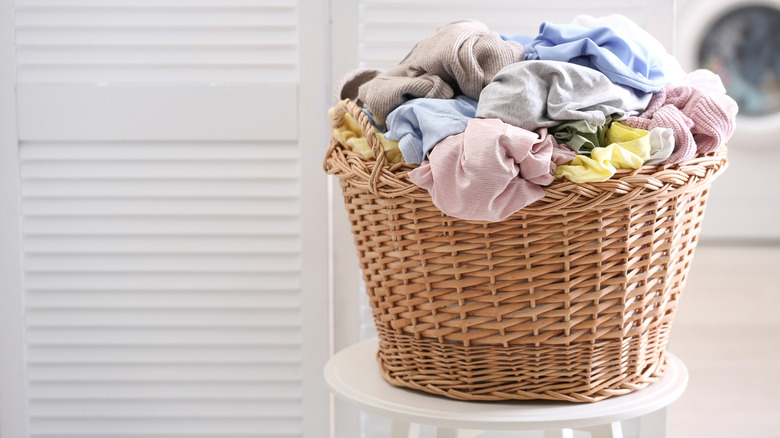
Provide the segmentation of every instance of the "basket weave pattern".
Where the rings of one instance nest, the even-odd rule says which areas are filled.
[[[692,261],[711,181],[727,167],[726,149],[672,166],[647,166],[633,171],[621,170],[607,182],[579,184],[559,179],[545,189],[545,197],[498,223],[467,221],[446,216],[434,206],[427,191],[414,185],[406,175],[414,166],[386,163],[374,129],[359,107],[346,99],[337,105],[330,123],[338,127],[347,111],[359,122],[378,160],[369,162],[332,139],[325,159],[325,170],[339,177],[380,342],[378,359],[383,375],[390,383],[464,400],[548,399],[588,402],[631,392],[659,379],[665,366],[665,351],[676,307]]]

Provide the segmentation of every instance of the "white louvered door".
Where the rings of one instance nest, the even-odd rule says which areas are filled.
[[[300,271],[297,180],[283,175],[295,174],[294,149],[255,144],[51,144],[47,142],[25,142],[21,148],[24,289],[26,298],[28,394],[31,437],[97,433],[106,436],[125,430],[151,434],[172,428],[184,434],[209,433],[227,436],[263,431],[272,437],[300,435],[301,354]]]
[[[8,386],[15,376],[26,380],[26,386],[3,396],[0,414],[0,438],[21,438],[21,431],[33,438],[159,438],[303,437],[306,430],[327,430],[327,415],[313,412],[304,419],[304,405],[324,400],[315,370],[328,343],[326,309],[320,317],[303,306],[327,301],[326,242],[323,175],[312,173],[299,123],[302,103],[311,98],[299,95],[301,58],[314,34],[299,39],[300,23],[312,15],[300,9],[315,2],[281,0],[18,0],[14,1],[16,150],[2,156],[16,158],[18,193],[20,271],[22,328],[4,320],[4,347],[24,349],[23,366],[15,367],[13,353],[0,383]],[[321,215],[322,226],[303,216],[308,207],[308,215]],[[15,317],[17,309],[8,308],[2,317]],[[10,407],[13,402],[26,402],[26,408]],[[25,418],[9,417],[6,413],[23,413]],[[7,135],[1,147],[10,147]]]

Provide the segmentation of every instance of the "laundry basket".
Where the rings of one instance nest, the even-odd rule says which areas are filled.
[[[591,402],[641,389],[662,376],[666,361],[665,351],[675,311],[689,271],[702,222],[710,184],[727,166],[726,149],[671,166],[646,166],[636,170],[620,170],[608,182],[580,184],[561,179],[546,187],[544,197],[500,222],[467,221],[447,216],[434,206],[428,193],[411,182],[406,174],[416,166],[387,163],[368,117],[352,102],[343,99],[332,112],[332,127],[340,126],[348,112],[360,123],[377,160],[367,160],[331,138],[324,165],[327,172],[339,178],[379,339],[378,363],[385,379],[392,384],[463,400],[543,399]]]

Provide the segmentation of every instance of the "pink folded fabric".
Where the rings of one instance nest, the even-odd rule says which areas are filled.
[[[409,173],[410,180],[430,192],[434,204],[447,215],[467,220],[501,221],[527,205],[543,197],[545,191],[539,186],[553,183],[556,166],[572,160],[576,153],[567,147],[557,144],[553,136],[547,134],[546,127],[533,132],[507,124],[497,119],[472,119],[468,124],[464,133],[447,137],[437,144],[429,154],[428,160]]]
[[[641,114],[621,121],[624,125],[647,130],[657,127],[670,128],[674,131],[675,147],[673,154],[662,164],[673,164],[693,158],[697,153],[702,154],[715,151],[732,136],[735,126],[735,117],[719,104],[705,91],[691,86],[690,86],[668,86],[654,94],[645,111]]]

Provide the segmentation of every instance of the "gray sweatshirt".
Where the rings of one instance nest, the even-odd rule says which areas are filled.
[[[604,125],[608,119],[619,120],[644,110],[653,94],[638,94],[628,88],[612,83],[605,75],[594,69],[566,62],[550,61],[525,61],[508,65],[495,75],[492,82],[486,86],[480,95],[476,114],[477,118],[498,118],[505,122],[531,131],[543,127],[556,126],[564,121],[583,120],[597,126]]]

